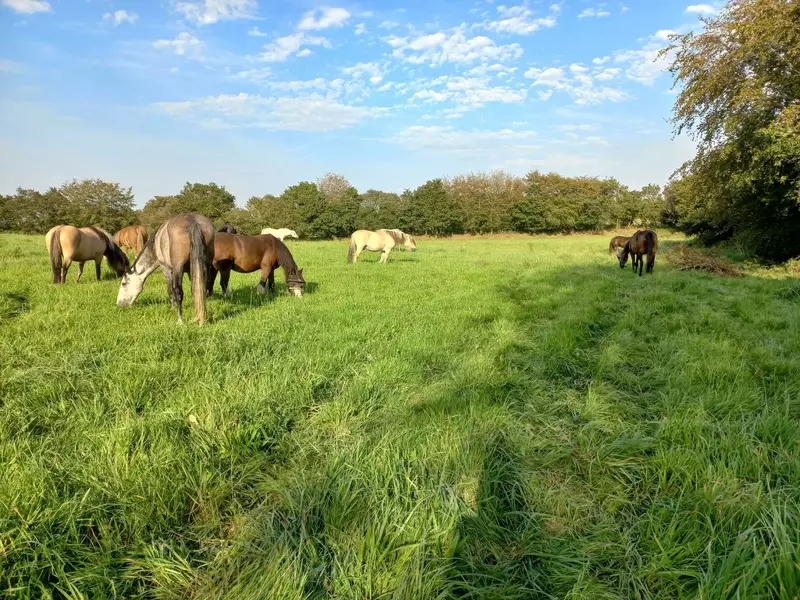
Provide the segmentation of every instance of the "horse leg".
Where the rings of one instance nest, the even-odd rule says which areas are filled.
[[[262,296],[268,289],[271,294],[274,290],[274,277],[273,270],[268,266],[262,266],[261,273],[261,277],[259,284],[257,288],[257,293]]]
[[[173,273],[169,268],[162,267],[162,271],[166,280],[167,290],[171,308],[175,308],[175,301],[173,279]]]
[[[78,265],[78,276],[75,283],[79,283],[81,279],[83,272],[85,262],[79,262]]]
[[[638,274],[641,278],[644,265],[644,255],[640,255],[639,260],[639,270]]]
[[[220,271],[220,282],[221,288],[223,292],[223,296],[228,297],[232,296],[232,291],[230,288],[229,281],[231,272],[231,268],[222,268]]]
[[[268,283],[268,289],[271,294],[274,293],[275,283],[274,269],[272,269],[269,274],[267,279]]]
[[[181,266],[180,268],[174,268],[171,279],[173,288],[174,301],[177,307],[178,317],[178,323],[183,323],[182,317],[183,287],[183,282],[184,270]]]
[[[102,254],[100,257],[95,259],[96,273],[97,282],[101,280],[101,270]]]
[[[216,280],[217,274],[218,272],[214,265],[210,265],[208,270],[207,281],[207,296],[213,296],[213,287]]]
[[[357,244],[356,249],[354,256],[353,263],[356,263],[360,254],[363,250],[365,246],[358,245]]]
[[[381,257],[379,262],[385,264],[388,260],[389,249],[384,249],[381,254]]]
[[[647,273],[652,275],[653,271],[656,258],[655,254],[650,254],[648,256]]]
[[[64,256],[62,264],[61,272],[60,277],[61,275],[61,283],[66,283],[66,279],[69,268],[72,262],[71,257]]]

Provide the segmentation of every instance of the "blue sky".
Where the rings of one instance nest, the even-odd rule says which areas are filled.
[[[668,121],[674,96],[665,61],[654,61],[670,33],[699,27],[698,17],[712,15],[719,6],[675,0],[456,1],[448,0],[316,3],[312,0],[0,0],[0,192],[11,193],[17,186],[42,188],[74,178],[97,177],[132,186],[139,206],[154,195],[176,193],[186,180],[224,184],[243,206],[249,196],[281,192],[286,186],[331,172],[343,173],[356,187],[401,191],[435,177],[500,168],[519,174],[535,169],[571,175],[613,176],[632,187],[665,182],[672,171],[693,154],[693,144],[686,138],[673,139]]]

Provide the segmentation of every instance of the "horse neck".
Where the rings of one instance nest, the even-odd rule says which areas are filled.
[[[139,254],[134,261],[133,269],[136,274],[147,278],[153,271],[159,267],[159,262],[155,250],[155,245],[148,244]]]
[[[276,253],[280,267],[283,268],[286,274],[297,270],[297,265],[284,243],[276,238]]]

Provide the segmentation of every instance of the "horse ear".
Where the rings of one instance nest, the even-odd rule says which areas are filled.
[[[303,268],[299,269],[299,274],[302,275],[303,273]]]

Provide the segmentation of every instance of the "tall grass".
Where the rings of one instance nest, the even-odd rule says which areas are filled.
[[[0,595],[15,598],[387,598],[417,600],[457,598],[795,598],[800,591],[800,305],[781,280],[731,279],[675,270],[660,260],[653,276],[635,277],[608,256],[606,237],[425,241],[415,254],[395,252],[388,265],[376,265],[377,255],[347,266],[345,242],[289,243],[310,284],[302,300],[288,296],[278,273],[278,295],[262,298],[255,293],[257,275],[233,275],[234,298],[209,300],[210,327],[176,326],[162,276],[154,275],[134,308],[116,309],[117,279],[49,284],[46,252],[40,238],[5,235],[0,240]]]

